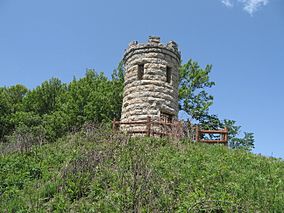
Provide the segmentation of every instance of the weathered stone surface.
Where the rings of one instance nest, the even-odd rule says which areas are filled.
[[[124,66],[126,71],[125,76],[125,82],[123,103],[121,120],[122,122],[133,121],[139,121],[146,120],[148,115],[155,120],[159,120],[161,112],[171,114],[173,118],[177,118],[178,110],[178,86],[179,74],[178,70],[180,62],[180,52],[178,51],[178,47],[176,43],[172,41],[165,45],[160,43],[160,38],[151,36],[150,35],[148,43],[140,44],[136,41],[131,43],[130,44],[124,55]],[[138,79],[138,65],[142,64],[144,65],[144,73],[141,80]],[[141,128],[142,126],[124,125],[123,129],[132,130]],[[167,82],[167,66],[171,71],[171,78],[170,82]]]

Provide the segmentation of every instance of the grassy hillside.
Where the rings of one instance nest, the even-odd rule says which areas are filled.
[[[0,212],[123,212],[201,212],[202,209],[213,212],[256,212],[284,212],[284,164],[282,160],[260,156],[238,150],[230,150],[220,145],[193,144],[187,141],[178,142],[173,140],[148,138],[129,138],[123,135],[113,135],[103,129],[92,129],[69,135],[51,144],[24,146],[17,144],[8,147],[4,144],[0,148],[1,153],[0,162]]]

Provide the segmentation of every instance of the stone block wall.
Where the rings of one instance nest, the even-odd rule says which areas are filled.
[[[163,114],[170,115],[173,119],[177,119],[178,109],[178,86],[179,76],[180,54],[176,43],[172,41],[165,45],[161,43],[159,37],[150,36],[148,43],[140,44],[137,42],[132,42],[126,51],[123,58],[125,70],[125,82],[123,103],[121,120],[122,122],[133,121],[143,121],[147,120],[147,116],[150,116],[154,120],[158,121]],[[139,65],[144,68],[139,80]]]

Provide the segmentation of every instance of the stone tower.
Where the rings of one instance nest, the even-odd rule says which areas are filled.
[[[148,42],[141,44],[137,42],[132,42],[126,50],[123,58],[125,70],[125,83],[122,109],[121,122],[136,121],[145,121],[149,115],[153,121],[160,121],[171,122],[177,118],[178,110],[178,86],[179,74],[178,70],[180,63],[180,53],[176,44],[173,40],[166,44],[162,44],[159,37],[150,36]]]

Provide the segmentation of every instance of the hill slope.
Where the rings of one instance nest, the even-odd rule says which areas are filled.
[[[107,130],[97,129],[90,131],[85,131],[64,137],[55,143],[22,148],[16,146],[12,149],[1,147],[2,153],[0,159],[0,210],[6,212],[44,212],[49,211],[66,212],[130,212],[134,211],[155,212],[194,212],[201,209],[218,212],[245,211],[284,212],[284,164],[282,160],[259,156],[239,150],[230,150],[223,146],[217,145],[196,144],[185,141],[181,142],[166,139],[144,138],[136,138],[130,139],[123,135],[112,135]]]

